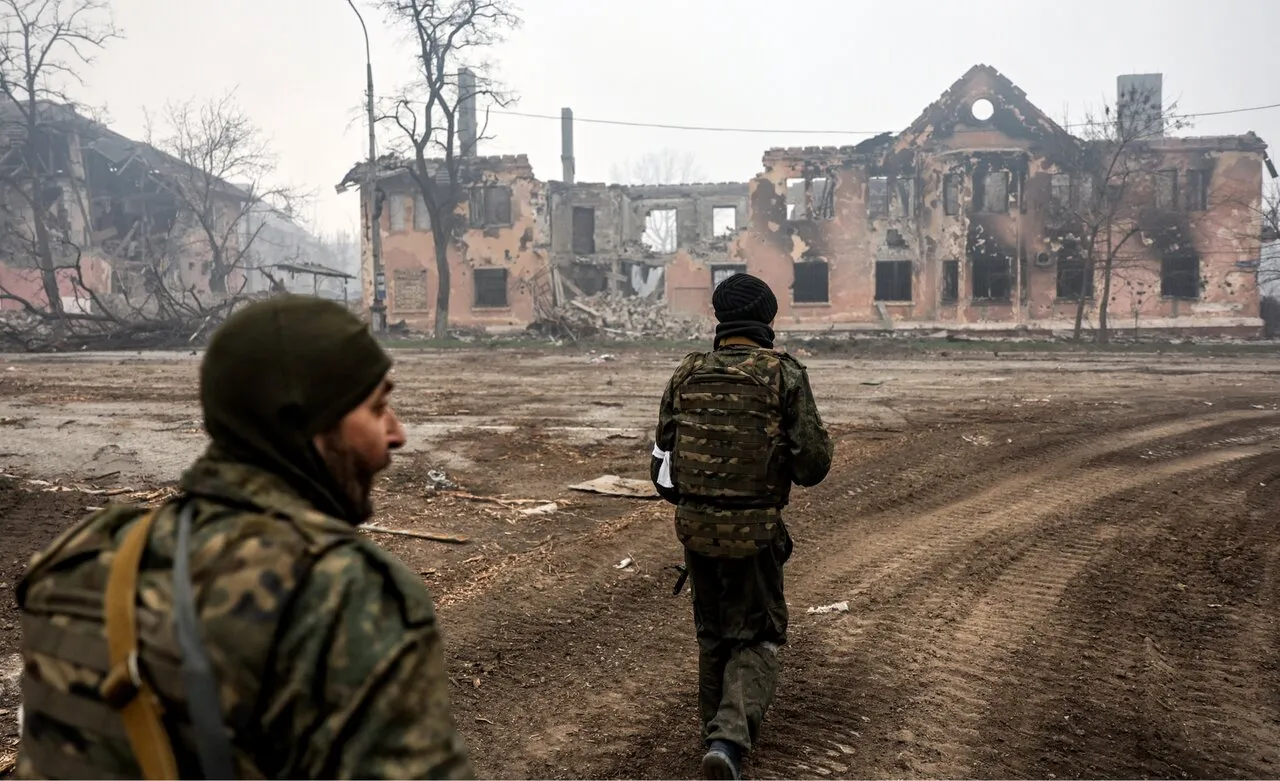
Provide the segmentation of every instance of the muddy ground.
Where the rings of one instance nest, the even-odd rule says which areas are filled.
[[[821,487],[795,491],[788,518],[797,547],[787,571],[791,626],[780,689],[747,772],[756,777],[1275,777],[1280,768],[1280,670],[1277,665],[1280,516],[1280,357],[1267,354],[1072,354],[968,350],[808,356],[811,380],[837,443],[835,466]],[[467,535],[463,546],[376,536],[421,574],[437,600],[448,648],[454,707],[481,775],[492,777],[694,777],[697,771],[696,664],[688,594],[670,594],[680,553],[663,503],[572,492],[568,485],[607,473],[643,479],[658,394],[681,352],[627,350],[607,361],[584,351],[479,349],[397,353],[397,406],[412,440],[378,489],[379,523],[391,528]],[[202,447],[194,379],[199,357],[183,353],[0,357],[0,473],[0,516],[5,544],[0,554],[0,764],[14,745],[16,623],[11,590],[29,555],[89,507],[165,488]],[[807,609],[843,601],[849,612],[810,614]],[[550,501],[558,508],[544,516],[519,512]]]

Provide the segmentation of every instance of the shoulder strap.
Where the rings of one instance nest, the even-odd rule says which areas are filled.
[[[231,744],[226,731],[215,677],[201,638],[189,566],[192,505],[185,502],[179,513],[173,573],[173,592],[176,632],[183,658],[182,670],[187,696],[189,715],[193,724],[195,743],[205,779],[235,779]]]
[[[175,779],[179,777],[172,746],[161,719],[162,708],[158,696],[141,676],[138,664],[138,643],[135,608],[139,568],[158,510],[151,510],[130,529],[114,556],[107,582],[105,596],[105,617],[110,671],[103,681],[100,692],[106,702],[120,712],[130,742],[144,779]]]

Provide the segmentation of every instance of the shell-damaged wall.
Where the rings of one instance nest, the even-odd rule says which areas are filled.
[[[1054,200],[1089,173],[1088,148],[1028,102],[1024,93],[993,69],[980,65],[970,71],[901,134],[879,136],[852,147],[773,149],[764,154],[764,171],[749,183],[749,225],[722,260],[710,263],[684,254],[671,265],[668,293],[672,301],[705,312],[716,264],[737,265],[767,281],[778,292],[780,329],[805,329],[957,326],[973,328],[1068,327],[1075,316],[1076,298],[1060,297],[1059,266],[1069,275],[1073,230]],[[1260,328],[1254,267],[1259,256],[1257,210],[1261,198],[1262,142],[1251,135],[1208,139],[1155,139],[1142,146],[1147,172],[1178,171],[1179,194],[1171,207],[1157,208],[1151,175],[1133,175],[1124,195],[1134,222],[1141,229],[1117,259],[1109,307],[1112,326]],[[1195,296],[1162,287],[1162,272],[1171,261],[1200,276]],[[972,108],[981,98],[991,102],[991,114],[980,120]],[[1096,321],[1095,301],[1087,301],[1086,323]],[[1103,270],[1096,269],[1095,295],[1103,291]],[[1203,204],[1193,203],[1194,189],[1202,193]]]
[[[535,179],[526,155],[478,158],[456,211],[459,228],[449,243],[450,294],[449,317],[451,326],[482,328],[496,331],[520,329],[535,319],[535,293],[549,265],[546,243],[546,201],[543,183]],[[413,181],[404,173],[378,181],[385,195],[380,222],[388,323],[404,321],[416,331],[433,328],[438,282],[432,225]],[[371,305],[373,286],[370,252],[364,252],[364,305]],[[362,214],[368,215],[367,205],[362,205]]]

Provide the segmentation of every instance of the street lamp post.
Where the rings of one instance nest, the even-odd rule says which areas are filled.
[[[369,220],[374,284],[374,296],[370,311],[372,330],[376,333],[386,332],[385,283],[385,274],[382,263],[382,246],[380,225],[377,217],[376,176],[376,146],[373,75],[371,60],[371,51],[367,27],[353,0],[346,0],[360,21],[364,36],[366,53],[368,148],[368,158],[364,181]]]

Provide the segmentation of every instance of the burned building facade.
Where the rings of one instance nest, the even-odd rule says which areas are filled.
[[[1266,146],[1254,135],[1174,139],[1158,131],[1117,144],[1078,139],[1030,103],[1022,91],[993,68],[977,65],[901,133],[876,137],[853,147],[773,149],[764,154],[764,171],[750,183],[750,223],[721,265],[700,261],[671,271],[671,281],[702,282],[702,295],[686,297],[705,310],[718,275],[746,269],[782,291],[777,326],[782,330],[953,328],[1062,330],[1073,326],[1083,286],[1085,328],[1096,325],[1099,298],[1106,292],[1111,327],[1223,330],[1249,334],[1261,331],[1256,271],[1260,248],[1259,208]],[[1105,188],[1115,207],[1101,214],[1096,188]],[[1088,274],[1085,246],[1093,247],[1093,274]]]

